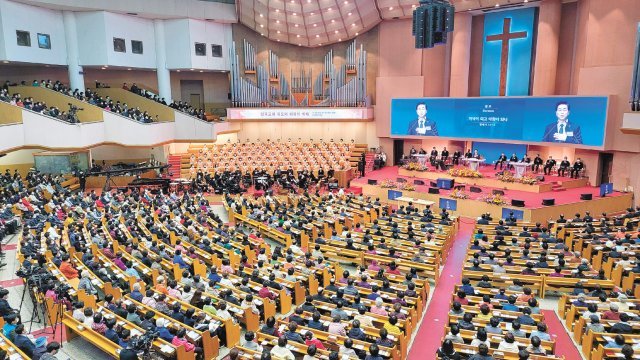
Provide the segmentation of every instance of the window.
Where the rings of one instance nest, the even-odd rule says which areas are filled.
[[[206,44],[204,43],[195,43],[195,55],[198,56],[206,56]]]
[[[126,44],[124,39],[120,38],[113,38],[113,47],[115,52],[121,52],[125,53],[126,51]]]
[[[143,54],[143,41],[131,40],[131,43],[132,53],[137,54]]]
[[[220,45],[213,44],[211,45],[212,51],[212,56],[215,57],[222,57],[222,46]]]
[[[37,35],[38,40],[38,44],[39,48],[44,49],[51,49],[50,35],[49,34],[45,34],[39,33]]]
[[[30,33],[27,31],[22,31],[18,30],[16,31],[17,39],[17,45],[30,47],[31,45]]]

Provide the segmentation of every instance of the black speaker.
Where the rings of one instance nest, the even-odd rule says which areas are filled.
[[[581,194],[580,197],[581,200],[592,200],[592,195],[591,193],[587,193],[585,194]]]
[[[498,189],[494,189],[493,191],[492,189],[492,194],[495,195],[500,194],[498,195],[503,195],[505,194],[504,191]]]
[[[430,186],[433,187],[438,187],[437,182],[431,181],[430,182]]]
[[[462,184],[460,185],[456,185],[455,184],[454,189],[460,190],[464,190],[466,189],[466,185]]]
[[[511,205],[515,207],[523,207],[525,206],[525,202],[524,200],[520,200],[512,199],[511,201]]]
[[[544,175],[538,175],[536,178],[537,181],[544,182],[545,180],[545,179]]]
[[[430,187],[428,191],[429,194],[439,194],[439,188]]]
[[[413,181],[414,185],[425,185],[425,182],[422,180],[417,180],[417,179]]]
[[[470,192],[475,193],[481,193],[482,191],[482,189],[478,187],[472,186],[470,188]]]
[[[373,179],[369,179],[367,180],[368,184],[369,185],[377,185],[377,180]]]
[[[542,205],[547,206],[551,206],[555,205],[555,199],[543,199],[542,201]]]
[[[397,178],[396,181],[400,183],[405,183],[407,182],[406,179],[402,178]]]

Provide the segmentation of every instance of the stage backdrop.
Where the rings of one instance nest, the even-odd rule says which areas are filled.
[[[432,136],[461,139],[475,139],[509,141],[520,143],[548,143],[565,144],[587,148],[603,148],[606,124],[608,97],[491,97],[469,98],[432,98],[392,99],[391,110],[391,136],[396,137],[407,137],[420,138]]]

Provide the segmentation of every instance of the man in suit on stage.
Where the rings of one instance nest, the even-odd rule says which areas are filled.
[[[566,156],[565,156],[563,160],[561,162],[558,171],[558,175],[564,177],[566,172],[570,166],[571,165]]]
[[[545,175],[551,175],[551,172],[553,168],[556,164],[556,160],[554,160],[552,156],[549,156],[548,160],[546,161],[543,169]]]
[[[456,150],[453,154],[452,159],[452,164],[455,165],[459,165],[460,157],[461,159],[462,154],[460,150]]]
[[[496,170],[499,164],[501,170],[503,169],[503,165],[507,160],[507,158],[505,154],[503,152],[496,161],[494,166],[494,170]]]
[[[556,106],[556,113],[557,121],[548,125],[545,130],[542,141],[547,142],[567,143],[576,144],[582,144],[582,139],[580,127],[576,125],[569,123],[570,105],[566,102],[559,102]]]
[[[517,163],[519,159],[515,153],[514,152],[510,158],[509,157],[509,162],[512,163]],[[509,164],[508,169],[512,169],[514,168],[513,165]]]
[[[578,179],[581,171],[582,170],[584,169],[584,165],[581,160],[582,159],[578,158],[575,163],[574,163],[570,173],[570,177]]]
[[[543,161],[539,154],[538,153],[534,159],[532,167],[532,171],[537,172],[539,171],[539,167],[543,164]]]
[[[438,136],[438,132],[437,127],[435,122],[431,120],[426,117],[427,113],[427,105],[421,102],[416,105],[416,111],[418,118],[410,123],[408,129],[408,135],[436,136]]]

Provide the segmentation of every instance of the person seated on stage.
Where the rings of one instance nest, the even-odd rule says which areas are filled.
[[[573,178],[578,179],[581,171],[584,169],[584,165],[581,160],[582,159],[578,158],[575,163],[574,163],[570,173],[570,177]]]
[[[498,164],[499,164],[501,170],[503,169],[503,165],[507,160],[506,154],[502,153],[501,154],[494,164],[494,170],[497,170]]]
[[[461,151],[457,150],[453,153],[452,160],[452,164],[455,165],[459,165],[459,161],[461,156],[462,156]]]
[[[527,154],[523,154],[525,155],[518,161],[521,163],[531,163],[531,161],[530,156],[529,158]]]
[[[449,149],[448,151],[446,145],[440,154],[441,160],[446,162],[449,158]]]
[[[532,171],[537,173],[538,172],[540,167],[543,163],[543,161],[539,154],[537,154],[533,161],[532,167]]]
[[[551,173],[556,164],[556,160],[554,160],[552,156],[549,156],[545,163],[543,168],[545,176],[546,175],[551,175]]]
[[[511,163],[515,163],[519,160],[516,154],[514,152],[510,158],[509,157],[509,162]],[[509,169],[513,169],[513,165],[509,165],[508,168]]]
[[[425,155],[427,154],[426,149],[425,151],[422,147],[419,152],[420,155]]]
[[[473,157],[473,153],[472,153],[471,149],[467,149],[467,150],[464,155],[465,158],[471,158]]]
[[[565,156],[563,160],[561,162],[558,169],[558,176],[562,176],[563,177],[565,176],[565,172],[567,172],[571,164],[570,163],[568,160],[569,159]]]
[[[438,151],[437,151],[435,146],[434,146],[431,151],[429,160],[432,166],[436,166],[437,159],[438,155]]]
[[[477,149],[473,151],[473,153],[472,157],[479,160],[480,158],[481,160],[481,155],[479,153]]]

